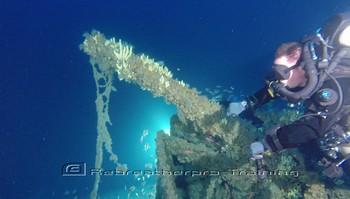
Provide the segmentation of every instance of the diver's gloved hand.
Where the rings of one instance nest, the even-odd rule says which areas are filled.
[[[255,142],[253,143],[252,143],[250,147],[252,156],[253,159],[258,160],[256,159],[261,159],[263,158],[263,154],[265,150],[263,144],[260,142]]]
[[[265,150],[263,144],[260,142],[253,142],[250,147],[252,156],[252,159],[255,160],[257,169],[257,173],[260,179],[265,179],[267,176],[267,172],[264,171],[266,171],[265,166],[263,162],[263,154]]]
[[[246,109],[247,102],[245,101],[241,101],[243,102],[231,102],[228,107],[227,110],[227,114],[228,116],[233,114],[234,115],[238,115]]]

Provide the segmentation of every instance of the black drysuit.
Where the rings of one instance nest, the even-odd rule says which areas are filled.
[[[335,74],[337,73],[331,75],[334,76],[339,83],[342,90],[340,94],[334,81],[330,78],[326,80],[320,90],[328,88],[337,92],[338,96],[341,94],[343,98],[341,107],[338,111],[334,112],[337,108],[339,103],[339,97],[335,103],[331,105],[325,106],[320,105],[319,100],[319,93],[317,92],[310,98],[305,101],[305,115],[311,115],[309,116],[305,116],[289,125],[281,126],[276,132],[276,136],[283,149],[291,148],[295,148],[300,146],[304,146],[324,136],[327,132],[335,123],[342,124],[348,115],[341,114],[339,113],[344,113],[345,106],[350,105],[350,75],[346,75],[346,73]],[[274,99],[269,93],[267,85],[266,87],[253,94],[252,96],[247,97],[248,105],[250,105],[250,111],[255,109],[268,102]],[[276,146],[273,140],[274,139],[271,135],[267,134],[264,139],[265,144],[269,145],[270,151],[275,152],[281,150],[278,146]],[[332,113],[326,115],[325,118],[314,114],[319,112],[323,112]],[[345,68],[349,73],[350,67],[338,66],[340,68]],[[350,168],[350,161],[346,161],[345,166]],[[350,169],[347,169],[350,173]]]

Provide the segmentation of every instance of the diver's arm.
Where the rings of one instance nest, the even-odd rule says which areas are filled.
[[[276,126],[266,131],[265,134],[266,134],[263,140],[255,142],[251,144],[250,149],[252,155],[252,159],[256,161],[257,168],[257,172],[261,172],[266,170],[263,163],[263,155],[266,150],[273,152],[277,152],[289,148],[293,148],[308,144],[312,141],[318,139],[318,133],[317,133],[319,129],[317,127],[319,122],[318,117],[314,117],[310,119],[312,120],[304,121],[300,120],[292,124],[281,127],[280,126]],[[266,178],[266,174],[262,173],[263,174],[258,176],[261,178]]]
[[[309,143],[314,140],[318,139],[320,137],[319,132],[321,132],[320,121],[320,117],[314,117],[307,120],[299,120],[291,124],[280,127],[275,127],[267,131],[265,137],[263,141],[265,148],[272,152],[276,152],[285,149],[290,148],[294,148],[302,146]]]
[[[259,108],[263,105],[269,102],[275,98],[275,96],[270,88],[269,84],[268,86],[267,84],[266,86],[253,94],[253,95],[246,97],[245,101],[247,102],[247,108],[245,109],[250,109],[254,111],[255,110]]]
[[[247,111],[253,111],[257,109],[263,105],[269,102],[275,98],[275,96],[271,90],[269,85],[268,85],[256,92],[252,95],[247,97],[241,102],[231,102],[227,110],[227,115],[240,115],[242,112]]]

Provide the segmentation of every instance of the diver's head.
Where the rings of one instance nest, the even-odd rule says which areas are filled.
[[[298,43],[294,42],[288,42],[290,43],[285,43],[280,46],[279,47],[276,51],[275,54],[275,59],[286,59],[284,60],[288,63],[284,64],[287,65],[288,68],[296,64],[300,57],[301,53],[302,46]]]
[[[305,71],[301,67],[301,59],[302,47],[299,43],[293,42],[289,42],[291,43],[286,43],[281,45],[277,50],[275,54],[275,59],[273,67],[276,79],[278,79],[282,83],[289,88],[294,88],[300,86],[304,86],[307,80],[305,76]]]
[[[346,12],[344,13],[340,13],[328,19],[325,23],[321,29],[321,34],[323,38],[327,41],[328,41],[328,45],[332,46],[335,50],[339,49],[343,47],[350,47],[350,12]]]

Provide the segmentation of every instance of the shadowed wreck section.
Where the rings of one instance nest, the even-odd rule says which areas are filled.
[[[90,56],[90,62],[93,68],[97,89],[97,98],[96,103],[98,118],[98,134],[96,150],[96,169],[101,167],[104,148],[110,155],[110,159],[116,164],[117,169],[126,169],[125,165],[119,164],[117,157],[112,151],[112,144],[106,124],[111,124],[108,114],[109,93],[115,89],[112,84],[114,75],[120,80],[139,85],[141,89],[149,91],[156,97],[163,97],[165,102],[175,104],[179,113],[171,118],[171,136],[167,135],[161,130],[157,132],[156,144],[157,150],[157,171],[153,174],[157,175],[157,191],[156,198],[281,198],[299,198],[313,187],[326,191],[325,187],[318,186],[320,183],[314,172],[302,173],[305,166],[300,154],[295,150],[272,156],[267,156],[266,161],[268,167],[272,169],[270,176],[267,180],[263,181],[258,180],[254,161],[250,161],[249,145],[263,136],[264,129],[268,128],[275,124],[289,123],[299,114],[292,111],[281,111],[277,113],[269,113],[263,112],[257,113],[265,123],[263,128],[256,128],[248,122],[237,117],[227,117],[225,111],[218,103],[211,101],[196,90],[183,82],[174,78],[172,73],[161,63],[154,60],[143,54],[137,55],[133,53],[132,46],[114,38],[106,39],[104,35],[97,31],[93,31],[84,35],[85,39],[80,48]],[[100,179],[96,177],[94,189],[90,198],[96,198]],[[305,186],[311,175],[314,186]]]

